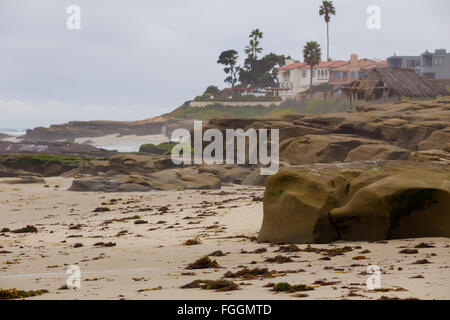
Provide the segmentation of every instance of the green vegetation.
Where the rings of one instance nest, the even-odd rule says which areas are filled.
[[[210,96],[203,94],[205,95],[195,97],[194,101],[212,102],[210,103],[219,102],[272,102],[270,101],[275,102],[282,101],[281,97],[268,94],[264,96],[244,95],[236,95],[232,97],[229,98],[218,96],[211,98]]]
[[[176,143],[170,142],[165,142],[158,145],[152,144],[145,144],[140,146],[139,152],[146,153],[159,154],[163,154],[171,152]]]
[[[311,41],[307,42],[303,49],[304,62],[308,64],[310,67],[310,88],[314,87],[313,86],[313,68],[314,66],[319,64],[321,60],[321,52],[320,45],[315,41]],[[312,91],[311,93],[311,99],[312,97]]]
[[[221,64],[225,66],[224,71],[227,75],[227,77],[224,81],[231,84],[233,88],[238,80],[243,87],[250,88],[278,87],[277,71],[285,62],[286,57],[283,55],[278,55],[274,53],[270,53],[259,59],[258,54],[262,53],[263,49],[260,45],[260,42],[263,37],[263,33],[258,29],[254,29],[249,36],[249,43],[245,48],[244,52],[247,56],[244,62],[243,67],[237,66],[238,52],[235,50],[227,50],[222,52],[219,56],[217,63]]]
[[[18,290],[15,288],[11,289],[0,289],[0,300],[20,299],[37,296],[46,293],[48,293],[48,290],[39,290],[33,291],[35,290],[26,291],[22,290]]]
[[[273,105],[268,107],[262,106],[246,106],[234,107],[212,102],[212,104],[202,108],[186,106],[179,108],[170,114],[176,118],[186,119],[209,120],[215,118],[278,118],[284,115],[297,113],[308,114],[321,114],[323,111],[323,99],[301,100],[300,101],[290,100],[283,101],[279,106]],[[340,96],[328,97],[327,108],[327,112],[345,112],[348,106],[345,98]]]
[[[238,54],[236,50],[226,50],[228,51],[223,51],[220,55],[218,61],[216,62],[225,66],[224,71],[225,73],[230,75],[223,81],[230,83],[231,87],[233,87],[237,81],[238,74],[240,69],[240,67],[236,65],[238,57]]]
[[[8,167],[17,167],[22,168],[25,166],[35,165],[38,166],[45,166],[51,164],[59,163],[62,165],[75,168],[80,166],[82,162],[87,160],[87,157],[81,156],[58,155],[40,154],[10,154],[6,155],[0,155],[0,163]]]

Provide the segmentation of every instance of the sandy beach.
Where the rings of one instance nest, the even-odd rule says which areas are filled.
[[[374,299],[385,298],[450,299],[450,238],[405,239],[376,242],[339,242],[323,245],[297,245],[298,250],[289,250],[279,245],[255,242],[263,217],[262,197],[265,188],[228,185],[219,190],[155,191],[143,193],[81,193],[65,191],[71,186],[71,178],[45,178],[47,184],[7,184],[8,178],[0,179],[0,228],[13,230],[32,225],[39,229],[37,233],[0,232],[0,288],[16,288],[24,290],[46,289],[48,293],[30,299],[308,299]],[[234,273],[246,267],[276,270],[265,276],[227,278],[238,285],[238,290],[223,292],[198,288],[186,289],[179,288],[195,280],[218,280],[228,272]],[[273,292],[267,283],[287,282],[293,285],[303,284],[313,287],[301,295],[297,293]],[[68,265],[78,265],[81,271],[81,289],[62,289],[68,276],[65,272]],[[378,265],[381,269],[381,289],[371,292],[366,286],[368,265]],[[190,270],[185,268],[198,259],[220,250],[225,256],[210,256],[220,267]],[[293,262],[280,263],[264,261],[280,255]],[[330,249],[347,248],[343,255],[329,255]],[[194,245],[185,245],[186,240],[196,239],[201,243]],[[428,244],[427,248],[420,247],[415,254],[414,247],[421,243]],[[417,264],[426,260],[426,264]]]

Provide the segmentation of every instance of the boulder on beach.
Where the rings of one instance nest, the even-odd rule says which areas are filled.
[[[221,189],[221,180],[213,175],[211,174],[199,172],[197,168],[180,168],[178,169],[169,169],[156,172],[151,175],[149,181],[150,185],[155,189],[160,190],[173,190],[196,189]]]
[[[369,161],[344,164],[325,164],[307,165],[281,169],[278,173],[267,180],[264,202],[264,217],[258,240],[282,243],[326,243],[338,240],[378,240],[398,238],[441,236],[450,237],[450,170],[449,165],[400,161]]]
[[[116,180],[107,179],[103,178],[95,178],[93,179],[77,179],[73,181],[71,186],[67,191],[90,192],[143,192],[152,190],[147,186],[145,186],[133,183],[126,183]]]
[[[209,173],[215,176],[225,183],[233,183],[240,184],[246,177],[252,173],[253,169],[247,167],[235,165],[204,165],[199,168],[199,173]]]

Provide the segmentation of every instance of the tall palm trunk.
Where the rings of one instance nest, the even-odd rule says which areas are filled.
[[[327,21],[327,61],[329,61],[329,24]]]
[[[311,66],[310,69],[310,97],[312,100],[313,96],[312,88],[313,86],[313,66]]]

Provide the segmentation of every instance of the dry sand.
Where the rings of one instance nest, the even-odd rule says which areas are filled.
[[[263,187],[228,186],[218,190],[107,194],[103,193],[78,193],[66,191],[72,182],[69,178],[46,178],[47,184],[11,185],[1,183],[8,179],[0,179],[0,227],[13,230],[28,225],[37,226],[38,233],[17,234],[8,232],[0,235],[0,285],[0,289],[16,288],[26,290],[48,289],[49,293],[31,299],[293,299],[377,299],[383,296],[405,298],[434,299],[450,299],[450,238],[409,239],[375,243],[361,242],[338,242],[326,245],[313,245],[314,248],[331,248],[351,246],[354,250],[322,261],[323,254],[311,252],[280,253],[278,245],[256,243],[251,237],[256,237],[262,221],[262,202],[258,198],[263,195]],[[240,290],[225,292],[197,289],[183,289],[179,287],[197,279],[219,280],[227,271],[237,272],[244,266],[263,267],[278,271],[305,270],[276,277],[250,280],[233,279],[240,286]],[[307,292],[307,297],[299,298],[290,293],[275,293],[265,286],[268,282],[312,285],[315,289]],[[219,249],[228,255],[221,257],[212,257],[221,267],[217,269],[185,270],[188,263]],[[78,265],[81,270],[81,290],[60,290],[68,276],[65,272],[67,265]],[[369,291],[366,286],[368,264],[381,267],[381,286],[386,292]],[[434,248],[420,248],[416,254],[400,254],[400,250],[413,247],[422,242],[433,244]],[[264,262],[265,258],[280,255],[292,257],[293,262],[280,264]],[[201,244],[188,246],[182,243],[195,237],[201,238]],[[133,220],[119,220],[137,215],[147,224],[135,224]],[[96,242],[114,242],[116,247],[95,247]],[[324,280],[337,283],[327,285],[314,285],[315,280]],[[241,253],[241,249],[249,252],[265,247],[266,253]],[[97,207],[108,207],[112,211],[93,213]],[[430,264],[412,264],[426,258]],[[104,205],[112,199],[120,199],[116,203]],[[74,248],[74,243],[83,243],[82,247]],[[357,256],[365,256],[364,260],[353,260]],[[196,275],[182,275],[193,271]],[[300,250],[307,245],[299,245]]]

